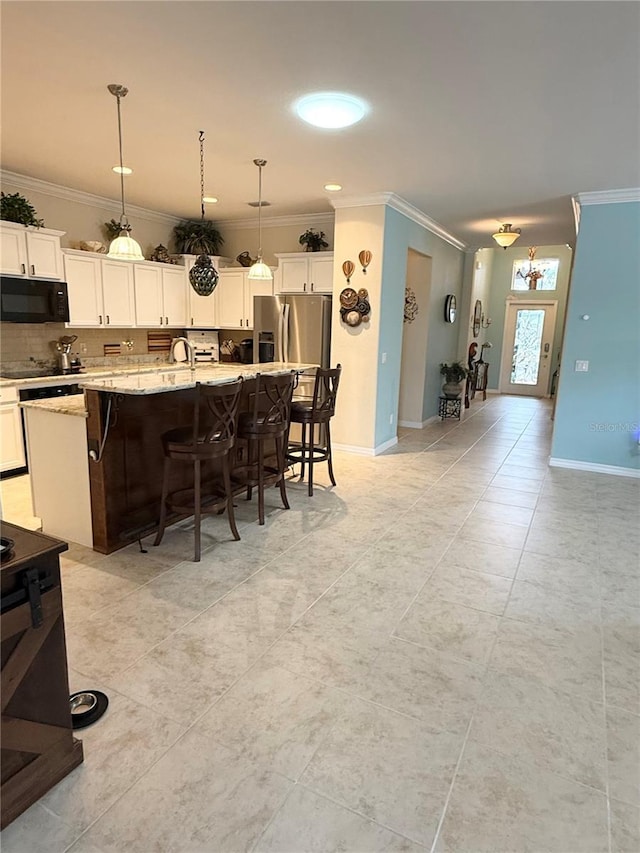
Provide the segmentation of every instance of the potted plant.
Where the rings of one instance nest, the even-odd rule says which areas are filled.
[[[218,255],[224,242],[222,235],[216,228],[213,222],[206,220],[188,220],[174,227],[174,234],[178,252],[186,254],[204,255]]]
[[[468,374],[468,370],[459,361],[451,364],[443,363],[440,364],[440,373],[444,376],[445,381],[442,387],[443,395],[448,398],[454,399],[460,397],[463,389],[463,384]]]
[[[32,226],[39,228],[44,226],[44,221],[37,218],[35,209],[26,198],[17,193],[9,194],[2,192],[0,202],[0,219],[6,221],[17,223],[26,226]]]
[[[118,221],[112,218],[110,221],[104,223],[104,227],[107,238],[110,242],[118,237],[123,230],[129,232],[131,231],[131,225],[128,223],[122,224]]]
[[[325,232],[316,232],[311,229],[307,229],[299,238],[299,243],[306,246],[305,251],[317,252],[328,247],[329,243],[324,240]]]

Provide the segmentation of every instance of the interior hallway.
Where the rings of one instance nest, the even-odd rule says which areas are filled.
[[[491,396],[485,404],[475,401],[466,420],[403,431],[399,447],[377,459],[336,454],[337,489],[318,488],[313,498],[292,479],[289,512],[281,511],[276,490],[269,497],[267,527],[258,529],[256,503],[239,502],[242,541],[232,543],[225,517],[206,520],[202,563],[190,563],[193,541],[189,522],[169,530],[161,547],[140,555],[136,545],[108,558],[76,546],[62,560],[71,689],[99,688],[111,697],[106,717],[82,733],[86,761],[1,835],[3,853],[202,851],[228,853],[239,851],[474,851],[579,853],[640,850],[639,813],[640,481],[546,467],[551,429],[547,401]],[[329,482],[320,464],[317,481]]]

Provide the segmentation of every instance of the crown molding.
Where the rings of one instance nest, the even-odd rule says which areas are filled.
[[[623,189],[588,192],[579,193],[574,197],[581,206],[586,205],[590,205],[620,203],[640,202],[640,188],[629,188]]]
[[[459,250],[463,251],[467,248],[465,243],[449,232],[436,221],[401,197],[392,192],[382,192],[371,194],[330,199],[335,209],[342,208],[381,205],[387,205]]]
[[[5,170],[0,170],[0,181],[27,191],[33,191],[64,200],[96,207],[100,207],[109,211],[120,213],[121,207],[121,201],[92,194],[85,191],[63,186],[39,179]],[[178,217],[134,205],[127,204],[127,215],[173,226],[182,220]]]
[[[262,218],[262,230],[270,228],[294,226],[305,227],[333,226],[335,215],[332,211],[327,213],[303,214],[286,215]],[[221,228],[232,228],[240,230],[245,230],[258,228],[259,222],[257,218],[239,220],[235,219],[216,220],[216,225]]]

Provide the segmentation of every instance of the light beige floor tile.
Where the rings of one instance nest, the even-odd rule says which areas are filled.
[[[443,560],[444,565],[450,564],[469,569],[510,578],[515,577],[521,554],[520,550],[464,537],[460,535],[454,539]]]
[[[329,737],[316,753],[300,781],[304,786],[350,808],[419,843],[429,845],[433,840],[462,744],[462,736],[445,733],[434,733],[423,724],[381,708],[357,704],[335,727]]]
[[[513,462],[512,463],[510,457],[500,469],[499,474],[501,476],[516,478],[522,480],[530,480],[538,482],[542,482],[545,477],[547,469],[545,465],[534,467],[530,465],[526,466],[519,465]]]
[[[509,476],[498,473],[492,482],[490,486],[506,489],[523,492],[531,494],[538,495],[541,487],[541,481],[526,479],[519,476]]]
[[[499,504],[486,500],[480,500],[469,516],[469,520],[482,519],[492,522],[504,522],[510,524],[522,525],[528,528],[533,516],[533,510],[522,507]]]
[[[558,627],[570,631],[579,631],[587,627],[600,626],[599,600],[588,592],[579,594],[563,592],[557,588],[544,587],[539,584],[515,579],[504,616],[518,620],[532,622],[549,627]]]
[[[233,851],[250,849],[262,833],[290,790],[292,783],[282,777],[259,769],[222,746],[207,740],[192,729],[183,737],[82,837],[74,852],[98,849],[107,853],[120,853],[125,850],[135,853],[159,853],[170,850],[207,851]]]
[[[491,613],[499,616],[503,614],[508,600],[512,583],[511,579],[441,563],[431,576],[424,589],[424,596],[436,598],[456,604]]]
[[[482,500],[509,506],[520,507],[530,509],[535,508],[538,500],[538,495],[536,494],[519,491],[512,488],[506,488],[492,484],[481,495]]]
[[[536,681],[493,673],[489,675],[473,721],[470,738],[474,741],[548,771],[603,791],[605,790],[605,735],[604,714],[601,706],[579,697],[552,690]]]
[[[0,843],[3,853],[64,853],[77,837],[80,832],[69,825],[37,803],[35,803],[18,817],[0,833]]]
[[[426,648],[392,638],[368,667],[354,674],[352,682],[343,689],[355,695],[421,720],[436,730],[445,730],[453,732],[464,732],[471,718],[481,687],[483,671],[470,663],[453,659],[430,648]]]
[[[640,624],[630,618],[628,608],[622,611],[603,607],[603,639],[605,684],[607,703],[635,713],[640,712]]]
[[[611,828],[611,853],[636,853],[640,848],[640,808],[624,803],[619,802],[612,798],[610,802]]]
[[[467,743],[436,848],[440,853],[525,853],[579,853],[606,853],[608,847],[606,798],[603,794],[546,772],[535,769],[514,757],[509,757],[473,743]]]
[[[609,706],[607,710],[607,747],[610,796],[640,807],[640,716]]]
[[[528,551],[524,551],[519,564],[517,575],[517,582],[525,581],[552,590],[556,590],[569,596],[575,594],[579,599],[588,593],[593,599],[595,603],[599,597],[600,573],[597,567],[591,562],[583,562],[576,560],[536,554]]]
[[[539,681],[546,686],[570,693],[581,695],[595,702],[603,702],[601,633],[598,625],[586,625],[582,628],[569,631],[559,626],[555,627],[505,618],[501,620],[497,638],[491,657],[490,668],[501,673]]]
[[[196,724],[195,728],[203,737],[215,740],[240,755],[271,770],[296,780],[304,770],[318,747],[324,740],[339,717],[347,701],[343,694],[279,667],[259,664],[243,676],[225,696]]]
[[[492,521],[476,517],[465,522],[460,531],[460,535],[465,538],[496,544],[511,548],[522,549],[527,535],[527,527],[523,526]]]
[[[439,600],[434,600],[422,592],[395,629],[394,633],[398,637],[425,647],[429,647],[461,660],[466,660],[481,666],[488,661],[498,631],[499,617],[485,612]]]
[[[121,797],[137,779],[143,776],[177,739],[185,727],[169,720],[159,714],[119,694],[109,687],[92,683],[91,687],[103,690],[109,698],[109,706],[104,716],[96,723],[80,732],[84,753],[84,762],[63,779],[40,800],[41,804],[79,832],[83,831]]]
[[[348,850],[357,853],[420,853],[424,848],[300,786],[296,786],[254,849],[258,853],[343,853]]]

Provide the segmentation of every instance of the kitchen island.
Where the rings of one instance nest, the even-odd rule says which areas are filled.
[[[163,465],[162,434],[169,429],[190,425],[193,417],[193,389],[197,383],[216,384],[232,381],[241,376],[245,381],[239,410],[248,409],[248,398],[254,387],[257,373],[276,375],[295,371],[299,373],[314,369],[316,365],[278,362],[265,364],[221,364],[191,369],[186,368],[101,380],[92,379],[82,384],[87,414],[86,425],[93,549],[107,554],[154,532],[157,526],[161,496]],[[191,490],[193,483],[191,466],[173,466],[171,491]],[[243,492],[242,477],[235,477],[246,464],[246,451],[239,442],[232,460],[232,473],[238,493]],[[203,481],[216,478],[215,462],[203,464]]]

